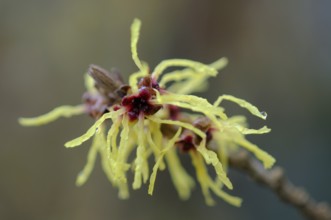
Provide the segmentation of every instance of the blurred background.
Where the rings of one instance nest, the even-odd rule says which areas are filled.
[[[230,61],[229,66],[210,82],[210,89],[202,95],[213,101],[221,94],[231,94],[250,101],[269,114],[266,122],[249,116],[251,127],[258,127],[266,123],[273,130],[270,134],[248,138],[277,158],[277,164],[283,166],[292,181],[308,190],[315,199],[331,202],[330,124],[331,120],[331,2],[307,0],[279,1],[236,1],[144,0],[140,1],[72,0],[47,1],[43,0],[20,1],[16,0],[0,0],[0,119],[0,133],[2,143],[0,149],[0,219],[8,220],[21,219],[29,220],[106,219],[166,220],[187,219],[227,219],[231,220],[242,219],[303,219],[299,212],[283,203],[271,192],[257,185],[244,174],[229,170],[235,189],[232,193],[245,199],[242,208],[234,208],[218,198],[216,207],[207,207],[198,186],[189,201],[180,201],[167,172],[159,172],[153,198],[147,195],[147,187],[132,192],[129,200],[122,201],[117,198],[117,192],[106,179],[98,162],[90,179],[84,187],[75,187],[76,174],[83,168],[89,144],[73,149],[64,149],[63,143],[83,133],[94,122],[86,116],[59,120],[43,127],[23,128],[18,125],[17,118],[21,116],[29,117],[39,115],[63,104],[79,104],[84,91],[83,76],[89,64],[94,63],[107,69],[118,67],[126,78],[137,69],[131,60],[129,41],[129,28],[133,18],[139,17],[143,23],[139,48],[140,57],[152,66],[166,58],[186,58],[209,63],[225,55]],[[234,105],[228,104],[229,112],[247,113]]]

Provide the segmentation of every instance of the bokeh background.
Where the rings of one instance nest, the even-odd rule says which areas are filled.
[[[258,127],[265,123],[273,129],[268,135],[249,138],[277,158],[277,164],[283,166],[292,181],[308,190],[315,199],[331,202],[330,126],[331,122],[331,2],[324,0],[260,1],[239,1],[145,0],[141,1],[67,0],[48,1],[42,0],[21,1],[17,0],[0,0],[0,133],[1,137],[0,158],[0,219],[8,220],[19,219],[31,220],[112,219],[160,220],[173,219],[225,219],[229,220],[244,219],[303,219],[298,212],[280,201],[273,193],[257,185],[243,174],[230,170],[235,189],[233,193],[245,199],[242,208],[235,208],[218,199],[216,207],[206,207],[199,188],[195,190],[191,199],[184,202],[179,200],[167,172],[159,172],[154,197],[147,196],[147,186],[138,191],[133,191],[129,200],[124,201],[117,199],[117,191],[108,183],[98,162],[89,182],[81,188],[75,186],[75,177],[85,163],[88,144],[76,149],[64,149],[63,143],[83,133],[93,121],[85,116],[78,117],[66,120],[62,119],[44,127],[28,128],[20,127],[17,122],[18,116],[34,116],[44,113],[61,104],[79,104],[84,90],[83,75],[90,63],[101,65],[105,68],[118,67],[126,78],[137,69],[131,60],[129,45],[129,27],[134,17],[139,17],[143,22],[139,51],[141,58],[153,66],[163,59],[172,58],[187,58],[209,63],[223,56],[229,57],[229,66],[210,82],[210,90],[203,95],[213,102],[219,94],[231,94],[245,99],[255,104],[268,113],[268,120],[263,122],[253,117],[249,117],[252,127]],[[229,103],[228,107],[234,114],[246,112]]]

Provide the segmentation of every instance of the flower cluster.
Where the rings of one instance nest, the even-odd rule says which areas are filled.
[[[147,64],[139,59],[137,51],[137,46],[141,24],[139,20],[135,19],[131,27],[131,50],[133,59],[139,70],[130,76],[128,84],[124,83],[117,70],[107,71],[95,65],[91,65],[85,78],[87,90],[83,97],[83,104],[78,106],[61,106],[46,114],[35,118],[22,118],[18,121],[24,126],[35,126],[48,123],[60,117],[67,117],[87,113],[96,120],[86,133],[75,139],[64,144],[68,148],[79,146],[86,141],[93,138],[92,144],[88,153],[86,165],[77,177],[76,185],[81,185],[86,182],[93,169],[97,154],[101,155],[102,167],[111,184],[119,189],[119,198],[127,198],[129,194],[128,172],[132,170],[134,174],[132,189],[140,189],[143,183],[149,182],[148,193],[152,195],[158,170],[168,169],[174,185],[182,199],[188,199],[196,183],[182,165],[180,158],[181,154],[189,154],[196,172],[196,176],[208,205],[214,204],[211,192],[238,207],[241,203],[241,199],[224,192],[223,186],[232,190],[233,186],[227,175],[227,163],[228,155],[240,147],[244,148],[251,152],[263,163],[265,168],[270,168],[275,162],[274,158],[246,139],[244,135],[253,134],[261,134],[269,132],[270,128],[253,129],[247,128],[245,116],[238,116],[228,117],[224,109],[220,105],[224,100],[231,101],[246,109],[252,114],[266,120],[266,114],[244,100],[228,95],[222,95],[213,104],[207,100],[190,94],[201,90],[207,87],[207,78],[216,76],[219,70],[227,64],[227,58],[222,58],[209,65],[185,59],[171,59],[162,61],[151,73]],[[181,67],[181,69],[170,72],[165,72],[168,67]],[[207,166],[212,166],[214,175],[209,174]],[[151,169],[148,159],[153,157],[154,163]]]

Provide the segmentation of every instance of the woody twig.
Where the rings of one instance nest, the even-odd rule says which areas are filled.
[[[322,202],[317,202],[302,188],[296,186],[288,180],[282,168],[280,167],[275,167],[270,170],[265,170],[260,162],[243,150],[239,152],[230,156],[229,161],[231,167],[241,171],[247,174],[255,181],[268,188],[274,192],[282,201],[286,202],[296,208],[305,216],[309,219],[316,220],[331,220],[331,210],[329,204]]]

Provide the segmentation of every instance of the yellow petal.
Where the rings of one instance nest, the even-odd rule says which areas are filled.
[[[214,68],[199,62],[194,61],[185,59],[168,59],[170,60],[165,60],[156,66],[153,72],[152,77],[154,77],[156,80],[162,74],[164,70],[168,68],[173,66],[184,67],[188,67],[193,69],[197,71],[198,72],[204,72],[209,75],[214,76],[217,74],[217,70]]]
[[[46,114],[37,117],[31,118],[19,118],[19,123],[24,126],[38,126],[46,124],[56,120],[57,119],[61,117],[66,117],[66,118],[84,113],[84,107],[83,105],[80,105],[76,106],[61,106],[56,108],[50,112]]]
[[[233,140],[238,144],[242,146],[254,154],[258,159],[262,161],[265,168],[271,168],[275,162],[276,161],[275,158],[266,152],[262,150],[257,146],[242,138],[243,139],[237,139],[239,138]]]
[[[182,130],[183,129],[179,128],[176,133],[168,142],[164,150],[163,149],[159,158],[155,164],[153,168],[153,171],[150,177],[150,182],[148,190],[148,194],[152,195],[153,194],[154,186],[158,169],[159,169],[159,166],[162,160],[164,155],[173,147],[174,147],[175,143],[180,135]]]
[[[257,107],[256,107],[248,102],[242,99],[234,97],[235,96],[227,95],[222,95],[215,101],[214,106],[219,106],[222,101],[225,100],[231,101],[237,104],[243,108],[245,108],[254,115],[263,119],[266,119],[267,115],[265,112],[260,112]]]
[[[118,111],[106,113],[102,115],[103,116],[99,118],[92,127],[89,128],[87,132],[79,137],[72,140],[66,143],[65,142],[65,147],[70,148],[78,146],[92,137],[100,126],[101,126],[104,121],[111,118],[117,117],[125,110],[118,110]]]

